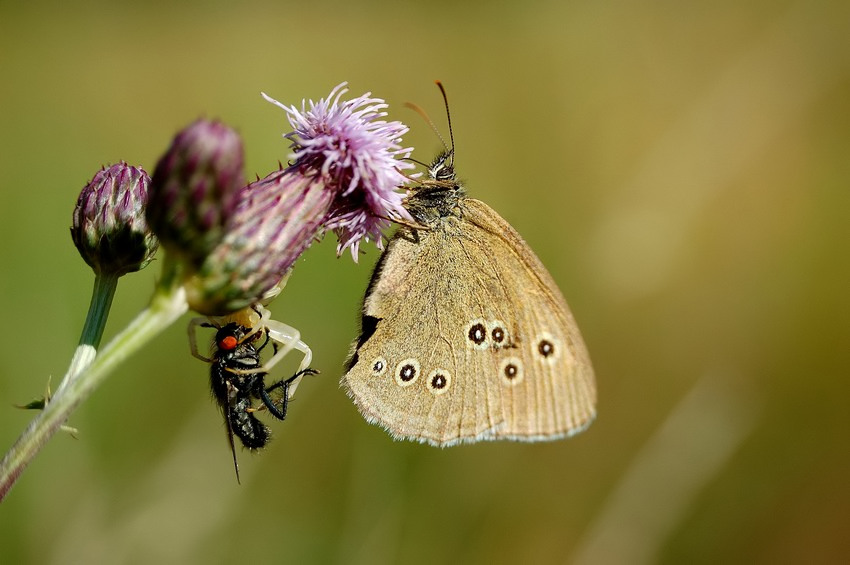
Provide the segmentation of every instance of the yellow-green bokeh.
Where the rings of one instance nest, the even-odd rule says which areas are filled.
[[[372,248],[358,263],[335,257],[332,236],[311,248],[299,262],[284,294],[271,306],[276,318],[296,326],[313,348],[320,376],[303,381],[285,423],[273,423],[274,440],[262,455],[240,454],[244,484],[236,486],[220,416],[208,393],[207,367],[189,356],[183,320],[124,366],[72,418],[79,440],[60,433],[38,457],[0,507],[0,548],[3,563],[227,563],[244,561],[308,563],[554,563],[837,562],[850,553],[850,449],[850,245],[850,5],[834,2],[464,2],[245,2],[128,5],[0,2],[0,257],[5,336],[0,374],[0,451],[10,446],[32,415],[12,408],[41,394],[51,374],[56,385],[80,336],[93,277],[70,243],[68,228],[76,195],[101,165],[124,160],[151,170],[175,131],[200,116],[221,118],[244,135],[248,173],[263,176],[288,157],[284,113],[259,98],[261,90],[286,104],[323,96],[345,79],[355,95],[368,90],[390,102],[392,116],[413,126],[406,139],[426,161],[440,146],[428,127],[402,103],[416,101],[443,125],[442,103],[432,80],[441,78],[450,94],[459,168],[472,196],[486,200],[521,232],[557,279],[581,326],[598,374],[599,418],[586,433],[568,441],[533,445],[498,443],[445,449],[399,443],[363,421],[337,384],[349,342],[356,335],[358,305],[377,254]],[[105,341],[145,306],[159,268],[158,263],[120,282]]]

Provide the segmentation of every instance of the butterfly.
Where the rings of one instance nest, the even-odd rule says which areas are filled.
[[[454,140],[427,168],[427,177],[409,190],[403,204],[417,224],[401,225],[391,238],[372,275],[362,306],[361,334],[352,347],[341,384],[366,420],[384,427],[395,439],[413,440],[438,446],[502,439],[532,442],[569,437],[585,429],[595,418],[596,391],[594,373],[586,347],[565,299],[545,267],[513,227],[485,203],[467,196],[454,171]]]

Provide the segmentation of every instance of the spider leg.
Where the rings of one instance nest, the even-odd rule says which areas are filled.
[[[312,352],[309,346],[300,339],[300,331],[286,324],[273,320],[266,320],[264,327],[267,337],[282,345],[279,347],[274,343],[275,353],[260,367],[249,369],[233,370],[232,372],[240,374],[250,374],[268,372],[292,350],[297,350],[304,355],[299,367],[299,372],[308,368],[312,360]],[[295,380],[289,390],[289,397],[293,396],[299,380]],[[265,310],[264,317],[269,311]],[[265,347],[266,343],[261,346]]]
[[[188,334],[191,354],[198,359],[199,359],[210,364],[213,360],[202,355],[199,352],[197,344],[197,327],[217,327],[210,323],[207,318],[201,317],[197,317],[190,320],[187,330]]]
[[[300,339],[300,332],[296,329],[281,322],[273,320],[269,320],[266,327],[269,336],[282,345],[268,361],[264,365],[265,369],[269,370],[277,363],[288,353],[294,349],[302,353],[303,357],[295,378],[288,389],[288,398],[291,398],[294,394],[300,381],[300,377],[305,369],[307,369],[312,361],[312,352],[309,346],[305,342]]]
[[[300,339],[300,332],[295,328],[281,322],[273,320],[268,320],[266,324],[267,331],[272,340],[276,341],[283,346],[265,365],[268,370],[272,367],[290,351],[294,349],[302,353],[304,357],[299,367],[299,371],[306,369],[310,364],[312,360],[312,352],[309,346],[305,342]]]

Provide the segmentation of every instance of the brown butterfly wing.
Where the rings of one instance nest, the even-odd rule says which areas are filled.
[[[414,233],[404,227],[394,236],[377,269],[364,303],[364,333],[356,345],[343,384],[367,421],[380,424],[398,439],[410,439],[441,445],[500,438],[532,441],[564,437],[585,429],[595,414],[595,384],[588,354],[566,303],[547,271],[514,229],[483,202],[464,198],[460,203],[460,215],[445,218],[431,229]]]

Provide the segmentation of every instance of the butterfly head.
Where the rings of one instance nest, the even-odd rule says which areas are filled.
[[[428,175],[430,180],[453,185],[457,184],[456,174],[454,168],[454,148],[443,151],[436,157],[428,167]]]
[[[448,150],[439,154],[427,167],[427,178],[421,180],[418,185],[410,187],[404,206],[417,222],[426,225],[432,225],[444,218],[457,214],[456,209],[460,200],[464,195],[464,190],[457,178],[453,164],[453,150]]]
[[[416,186],[411,187],[404,204],[408,211],[418,223],[432,226],[448,216],[455,215],[458,203],[464,195],[464,191],[456,175],[454,167],[454,158],[455,154],[453,134],[446,93],[441,83],[437,81],[445,103],[448,122],[450,145],[446,143],[439,131],[424,111],[414,104],[407,104],[419,113],[429,124],[443,143],[444,148],[429,165],[419,162],[426,167],[427,177]]]

